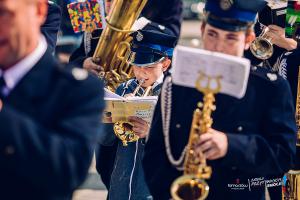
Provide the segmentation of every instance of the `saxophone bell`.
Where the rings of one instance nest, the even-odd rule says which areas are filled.
[[[173,182],[171,189],[171,194],[174,200],[204,200],[208,195],[209,191],[209,187],[207,183],[202,179],[195,176],[190,175],[186,175],[180,177]]]

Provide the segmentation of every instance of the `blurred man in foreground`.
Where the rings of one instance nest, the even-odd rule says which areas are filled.
[[[47,0],[0,0],[0,164],[0,189],[1,199],[23,199],[38,200],[71,199],[73,191],[82,183],[86,176],[100,129],[100,117],[103,107],[101,82],[94,78],[89,76],[85,70],[76,68],[62,68],[54,59],[40,30],[47,14],[48,4]]]

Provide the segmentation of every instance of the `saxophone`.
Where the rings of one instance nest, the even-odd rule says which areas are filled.
[[[105,80],[105,85],[109,90],[114,92],[117,87],[122,83],[128,81],[132,76],[132,71],[128,61],[131,53],[130,48],[130,43],[132,39],[129,35],[132,32],[131,29],[134,23],[139,16],[142,10],[147,2],[147,0],[114,0],[109,14],[107,18],[107,25],[103,31],[100,37],[95,51],[93,57],[93,61],[103,67],[104,71],[99,73],[99,77]]]
[[[197,81],[196,86],[197,89],[204,94],[203,103],[199,102],[193,114],[193,117],[187,149],[185,157],[184,166],[184,175],[178,178],[172,183],[171,190],[171,195],[174,200],[204,200],[208,195],[209,191],[209,187],[205,180],[210,178],[212,171],[211,167],[207,166],[206,159],[203,152],[197,153],[194,148],[197,146],[200,135],[207,132],[212,125],[213,121],[211,115],[215,108],[214,101],[215,103],[215,94],[220,91],[221,86],[220,81],[221,77],[209,77],[200,72],[200,75]],[[207,77],[207,86],[203,87],[199,84]],[[211,88],[211,85],[215,80],[218,86],[214,89]]]
[[[300,200],[300,169],[292,169],[294,170],[290,170],[286,175],[286,180],[283,184],[282,191],[282,199],[285,200]],[[299,68],[298,77],[298,81],[296,105],[296,111],[295,118],[296,116],[297,134],[297,140],[296,144],[297,148],[300,148],[300,70]]]

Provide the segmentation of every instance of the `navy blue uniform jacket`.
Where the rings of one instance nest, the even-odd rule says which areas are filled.
[[[247,89],[245,96],[239,100],[219,93],[216,97],[216,110],[213,114],[213,128],[226,133],[228,137],[229,146],[226,156],[221,159],[207,162],[213,169],[212,177],[207,181],[210,187],[209,200],[229,199],[232,200],[254,200],[264,199],[265,187],[251,187],[251,192],[247,186],[248,179],[266,177],[280,174],[288,171],[292,164],[295,151],[295,136],[296,130],[294,113],[294,109],[291,92],[288,83],[278,76],[276,81],[271,81],[267,76],[267,72],[260,68],[251,72]],[[143,163],[147,183],[151,192],[155,200],[166,200],[170,198],[169,192],[171,183],[183,173],[172,166],[168,160],[166,154],[162,128],[161,107],[159,101],[158,103],[149,138],[145,148],[145,155]],[[192,88],[186,88],[173,85],[172,90],[172,114],[170,128],[170,142],[173,154],[177,160],[188,141],[193,112],[198,102],[202,100],[202,94]],[[230,184],[241,184],[242,190],[235,190]]]
[[[51,53],[54,53],[56,45],[58,34],[59,29],[60,31],[61,17],[61,11],[60,7],[56,4],[52,2],[49,2],[48,5],[48,12],[45,23],[41,26],[41,31],[45,37],[47,41],[49,49],[50,49]]]
[[[93,77],[89,76],[84,80],[77,80],[85,78],[84,74],[73,69],[62,68],[54,59],[49,50],[30,71],[29,71],[4,100],[3,104],[3,108],[0,113],[0,189],[1,199],[20,200],[20,199],[37,200],[60,200],[71,199],[72,192],[84,181],[90,165],[96,143],[101,130],[100,122],[101,118],[101,113],[104,107],[102,83]]]

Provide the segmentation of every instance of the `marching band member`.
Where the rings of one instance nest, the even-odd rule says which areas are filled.
[[[1,199],[18,200],[22,199],[39,200],[55,200],[59,199],[64,200],[71,199],[73,191],[83,183],[88,172],[101,128],[100,117],[104,107],[102,83],[97,79],[90,76],[86,70],[78,68],[65,68],[56,62],[47,46],[46,40],[40,32],[40,28],[46,18],[48,5],[46,0],[0,0],[0,163],[0,175],[1,179],[0,186]]]
[[[149,0],[144,8],[140,17],[135,24],[138,28],[136,30],[140,29],[147,30],[156,30],[179,38],[181,24],[182,18],[182,0],[164,0],[163,2],[158,0]],[[93,62],[91,58],[98,43],[99,38],[103,30],[99,29],[92,32],[91,35],[85,33],[81,44],[79,48],[74,51],[70,58],[70,63],[84,68],[88,70],[97,74],[101,69],[101,67]]]
[[[255,25],[254,29],[257,37],[260,35],[264,28],[268,29],[266,32],[265,37],[269,39],[273,45],[273,55],[264,62],[266,63],[262,63],[263,61],[252,54],[250,50],[245,51],[245,57],[249,59],[253,65],[257,66],[262,65],[263,67],[272,68],[275,63],[280,56],[286,51],[291,51],[296,49],[297,43],[294,39],[285,37],[285,22],[286,14],[282,14],[286,12],[287,6],[287,2],[281,1],[277,1],[269,0],[268,2],[274,5],[274,6],[267,5],[258,15],[258,20]]]
[[[195,150],[199,153],[203,152],[208,161],[208,165],[212,166],[212,177],[207,181],[210,188],[208,199],[217,200],[222,199],[241,200],[265,199],[265,184],[252,188],[249,182],[253,179],[286,173],[292,165],[295,152],[295,136],[296,130],[293,105],[291,93],[288,83],[279,76],[265,69],[253,67],[250,73],[247,89],[245,96],[239,100],[222,94],[216,95],[216,110],[213,114],[214,125],[208,132],[201,135]],[[177,169],[174,159],[180,158],[187,143],[193,113],[199,100],[204,96],[194,89],[173,85],[169,78],[165,80],[166,86],[161,95],[169,102],[158,102],[150,131],[149,138],[146,144],[143,164],[146,180],[151,193],[155,199],[165,200],[170,199],[170,187],[172,182],[183,173]],[[243,0],[238,1],[220,0],[207,0],[205,8],[206,12],[206,19],[201,28],[204,49],[241,57],[245,49],[248,49],[255,36],[253,26],[257,12],[263,7],[265,2],[260,0],[247,1]],[[170,123],[169,132],[163,131],[162,120],[162,108],[166,115],[170,115]],[[243,186],[236,190],[231,185]],[[166,148],[170,146],[171,150],[167,152]]]
[[[147,199],[152,199],[145,182],[141,163],[145,142],[145,138],[148,134],[149,130],[149,124],[145,121],[136,117],[132,117],[128,120],[133,124],[133,132],[141,138],[136,142],[129,143],[125,148],[121,141],[115,135],[111,126],[106,126],[106,139],[100,147],[100,151],[96,151],[97,161],[97,169],[105,183],[109,191],[109,199],[113,200],[128,199],[134,200]],[[135,96],[142,96],[145,92],[146,88],[151,88],[149,96],[158,96],[160,93],[161,85],[163,81],[164,73],[170,66],[174,47],[177,41],[176,37],[170,36],[160,32],[147,30],[140,30],[132,34],[133,40],[131,50],[134,55],[130,61],[133,66],[134,78],[122,84],[117,88],[116,93],[123,96],[130,95],[140,86],[136,92]]]

